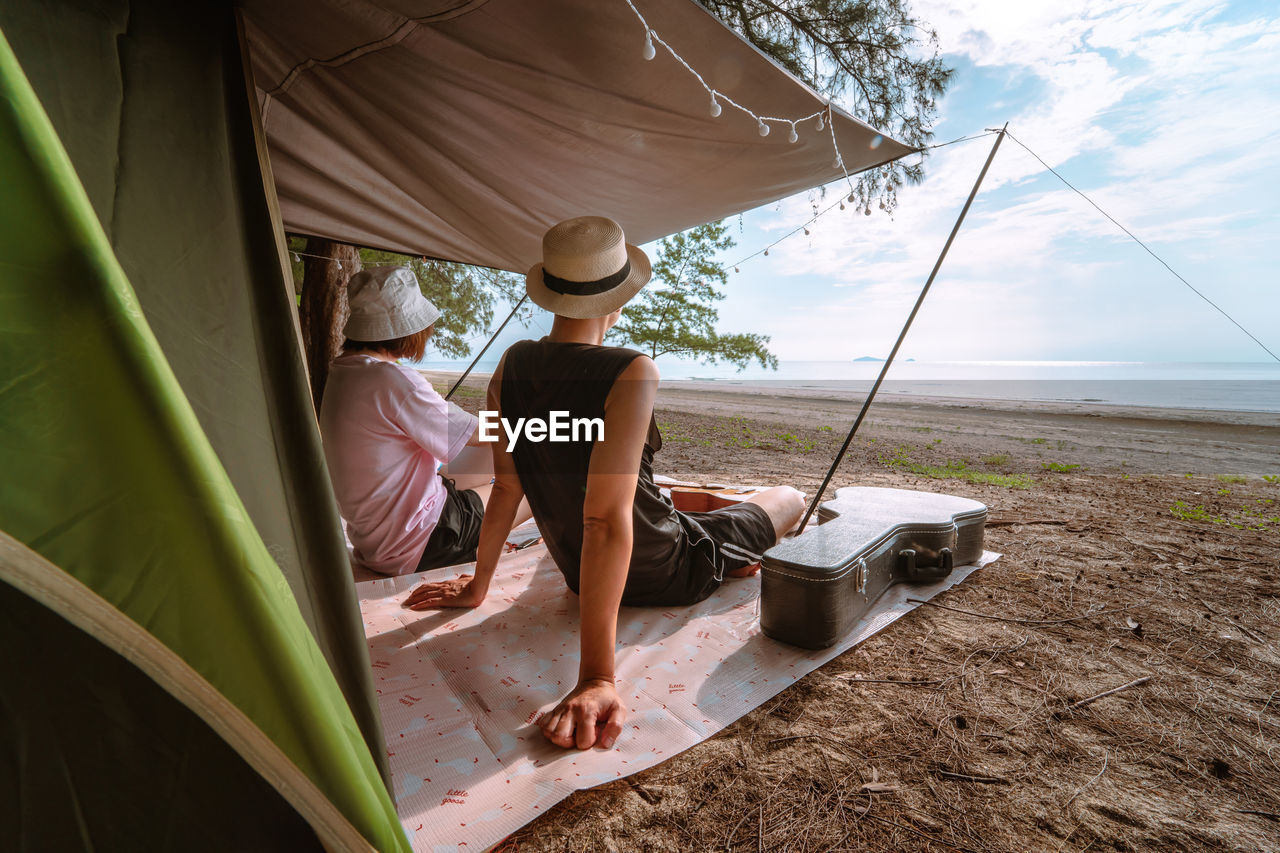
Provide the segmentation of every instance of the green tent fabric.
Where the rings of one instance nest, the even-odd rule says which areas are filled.
[[[7,614],[17,614],[5,641],[27,632],[19,653],[66,666],[46,676],[86,687],[80,725],[58,731],[68,744],[102,742],[92,774],[68,761],[58,773],[23,773],[46,753],[23,711],[39,705],[17,698],[42,686],[22,682],[40,667],[7,664],[0,679],[0,729],[12,759],[0,792],[0,826],[17,830],[17,849],[36,849],[36,823],[70,821],[83,849],[134,849],[112,834],[124,826],[83,805],[96,798],[147,803],[153,817],[199,809],[200,786],[169,785],[122,763],[151,761],[170,767],[182,751],[130,754],[163,700],[123,676],[106,690],[111,668],[71,623],[13,595],[45,583],[40,606],[104,611],[129,638],[107,646],[122,654],[150,643],[189,671],[188,715],[154,731],[172,743],[210,741],[201,727],[218,717],[281,756],[273,778],[260,755],[251,763],[310,821],[327,847],[351,846],[334,824],[346,820],[377,850],[408,849],[368,744],[380,736],[357,723],[373,691],[334,677],[368,678],[347,574],[338,576],[332,504],[313,443],[314,427],[292,430],[290,420],[309,415],[288,311],[262,309],[288,298],[271,242],[271,217],[257,166],[231,11],[219,4],[106,3],[4,6],[1,18],[0,102],[0,526],[18,558],[0,560]],[[339,816],[323,834],[296,791],[312,785]],[[226,748],[188,753],[218,763],[198,769],[212,778],[241,779]],[[248,785],[225,794],[248,802],[256,789]],[[273,825],[290,834],[297,818],[282,815]],[[202,836],[194,846],[219,847],[215,836]],[[38,68],[35,92],[22,71]],[[200,830],[238,818],[226,812]],[[293,794],[278,781],[295,773]],[[321,588],[341,578],[347,591]],[[13,580],[25,564],[27,587]]]
[[[54,125],[181,388],[325,654],[373,752],[385,768],[379,719],[373,703],[372,681],[339,521],[321,452],[295,325],[292,284],[283,278],[254,137],[232,5],[206,0],[176,4],[145,0],[42,0],[0,5],[0,25]]]
[[[15,587],[0,582],[0,642],[6,652],[0,659],[0,767],[0,826],[5,827],[6,849],[53,851],[84,849],[319,850],[318,838],[293,807],[204,721],[115,651]]]

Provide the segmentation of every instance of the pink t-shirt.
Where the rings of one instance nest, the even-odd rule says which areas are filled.
[[[324,392],[319,421],[327,463],[341,514],[346,522],[357,560],[370,570],[393,576],[414,571],[440,516],[446,494],[436,463],[451,460],[461,451],[477,427],[477,418],[443,399],[417,370],[361,354],[339,356],[332,364]]]

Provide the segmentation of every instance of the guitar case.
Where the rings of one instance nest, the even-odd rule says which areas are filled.
[[[819,524],[768,549],[762,562],[761,627],[766,636],[809,649],[827,648],[847,634],[891,585],[898,583],[933,583],[949,575],[953,567],[973,563],[982,555],[987,506],[966,498],[908,490],[872,487],[839,488],[836,498],[818,507]]]

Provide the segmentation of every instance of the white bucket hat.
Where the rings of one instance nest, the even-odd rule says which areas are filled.
[[[543,261],[530,269],[526,278],[526,289],[533,302],[554,314],[580,319],[606,316],[626,304],[651,278],[651,264],[645,253],[637,247],[626,243],[622,227],[610,218],[596,216],[586,216],[564,220],[547,231],[542,241]]]
[[[441,313],[421,292],[416,276],[409,268],[401,266],[381,266],[363,270],[353,275],[347,284],[348,304],[350,313],[344,327],[344,335],[350,340],[364,342],[388,341],[410,335],[428,328],[440,317]]]

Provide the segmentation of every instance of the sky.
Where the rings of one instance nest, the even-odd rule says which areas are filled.
[[[956,72],[939,106],[935,143],[1002,125],[1147,244],[1173,268],[1274,351],[1280,353],[1280,274],[1276,260],[1280,212],[1280,8],[1269,2],[1068,2],[985,0],[913,0],[913,11],[937,30],[944,59]],[[1113,361],[1270,362],[1267,354],[1012,140],[1006,138],[898,358],[925,361]],[[928,158],[924,183],[901,190],[895,215],[836,210],[762,256],[740,264],[721,306],[721,329],[770,334],[772,351],[786,362],[887,355],[995,140],[991,137],[941,148]],[[722,258],[730,263],[778,239],[811,216],[811,192],[746,214],[732,227],[739,244]]]
[[[1280,349],[1280,89],[1280,7],[1272,1],[1154,0],[1128,3],[1100,0],[912,0],[913,13],[934,27],[954,80],[938,104],[935,144],[1008,125],[1009,131],[897,359],[924,362],[1264,362],[1280,368],[1269,355],[1020,146],[1018,139],[1144,242],[1177,272],[1274,351]],[[939,148],[928,157],[923,184],[902,188],[895,213],[836,210],[762,255],[737,264],[720,307],[720,331],[764,333],[783,364],[887,356],[991,149],[995,136]],[[837,183],[751,211],[730,222],[737,245],[720,257],[730,268],[808,221],[815,200],[824,208],[848,191]],[[515,339],[545,334],[550,318],[539,310],[523,330],[514,323],[490,350],[490,362]]]

